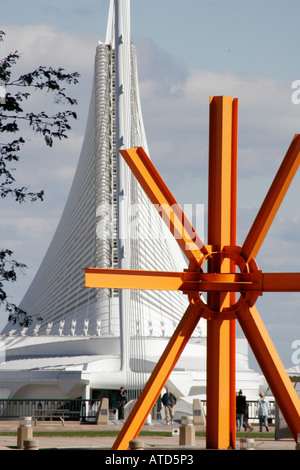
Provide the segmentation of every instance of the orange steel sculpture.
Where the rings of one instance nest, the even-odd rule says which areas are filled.
[[[141,185],[169,227],[189,261],[189,268],[183,272],[158,272],[87,268],[85,272],[86,287],[134,289],[179,290],[189,297],[188,307],[111,449],[120,450],[129,449],[129,441],[137,437],[168,378],[201,317],[207,319],[207,390],[206,447],[212,449],[235,448],[235,327],[238,320],[296,442],[300,427],[300,401],[255,306],[258,296],[265,292],[284,292],[300,291],[300,273],[264,273],[258,269],[255,259],[300,162],[300,135],[295,136],[242,247],[236,246],[237,131],[238,100],[227,96],[210,97],[209,167],[208,222],[208,245],[204,245],[142,148],[134,148],[120,152]],[[207,303],[203,302],[200,292],[207,292]],[[202,271],[207,261],[207,272]]]

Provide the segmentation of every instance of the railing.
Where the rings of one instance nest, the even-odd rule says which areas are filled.
[[[51,420],[90,421],[92,422],[96,420],[99,410],[101,404],[101,400],[86,400],[78,399],[74,400],[40,399],[0,399],[0,420],[11,419],[18,419],[23,416],[30,416],[34,420]],[[249,421],[257,420],[256,411],[256,401],[248,401],[248,407]],[[269,417],[275,419],[275,401],[269,401],[270,407]],[[193,414],[193,405],[189,404],[189,409],[185,408],[183,414]],[[206,401],[202,401],[205,415],[206,413]],[[157,413],[154,419],[161,419],[161,413]]]
[[[28,400],[22,399],[0,399],[0,420],[18,418],[22,416],[30,416],[34,420],[64,420],[87,421],[96,419],[101,404],[101,400],[83,400],[79,399],[75,400],[37,399]]]
[[[256,400],[252,401],[253,400],[248,401],[247,399],[248,409],[248,419],[251,420],[258,420],[258,419],[256,411],[256,405],[257,401]],[[274,420],[275,416],[275,401],[273,400],[269,400],[269,418]],[[204,414],[206,414],[206,401],[202,401],[203,408],[204,410]]]
[[[250,420],[253,420],[258,419],[256,411],[256,405],[257,401],[248,401],[248,416]],[[273,400],[269,400],[269,418],[275,419],[275,401]]]

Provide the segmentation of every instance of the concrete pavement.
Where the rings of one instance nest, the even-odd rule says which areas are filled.
[[[85,424],[66,422],[63,426],[61,422],[40,422],[36,425],[32,425],[33,435],[33,439],[38,440],[38,448],[41,450],[110,450],[117,436],[102,436],[98,437],[82,436],[38,436],[37,434],[41,432],[58,432],[99,431],[107,430],[112,431],[120,430],[123,423],[105,425]],[[151,425],[144,425],[142,431],[173,431],[172,435],[168,436],[155,435],[147,436],[142,435],[140,438],[144,443],[145,450],[176,450],[182,452],[188,449],[195,451],[206,449],[205,437],[195,437],[195,447],[190,447],[179,445],[179,425],[167,426],[160,423],[154,423]],[[1,435],[2,432],[17,432],[19,425],[19,421],[11,421],[1,422],[0,420],[0,450],[17,450],[17,436]],[[295,443],[293,439],[285,439],[277,441],[272,438],[266,439],[254,438],[254,450],[295,450]],[[236,450],[240,449],[240,438],[237,438],[236,445]],[[196,426],[196,432],[204,429],[200,426]],[[252,438],[250,434],[244,437]]]

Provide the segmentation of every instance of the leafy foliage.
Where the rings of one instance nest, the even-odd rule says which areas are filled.
[[[10,259],[13,251],[6,249],[0,250],[0,274],[1,278],[0,285],[0,303],[6,303],[6,309],[9,314],[9,320],[14,323],[18,322],[20,326],[28,326],[31,321],[30,317],[21,309],[12,303],[8,302],[6,293],[4,289],[3,281],[10,282],[15,282],[17,278],[16,269],[21,268],[27,267],[22,263]]]
[[[33,92],[40,92],[52,95],[55,104],[71,107],[77,104],[76,100],[67,95],[66,86],[78,83],[79,73],[66,73],[64,69],[40,66],[33,71],[14,77],[14,67],[21,58],[17,50],[1,60],[0,68],[0,83],[5,89],[5,97],[0,103],[0,195],[2,199],[11,196],[17,202],[21,203],[27,201],[43,201],[45,191],[41,190],[34,192],[30,191],[26,185],[17,185],[14,175],[15,165],[20,160],[23,147],[26,143],[24,133],[30,129],[35,135],[40,136],[48,147],[52,147],[55,140],[67,139],[67,133],[71,128],[69,121],[78,117],[72,109],[64,109],[54,113],[48,113],[43,110],[37,112],[25,110]],[[12,252],[8,249],[1,249],[0,254],[0,304],[4,302],[9,315],[9,320],[20,325],[28,326],[32,320],[29,315],[7,300],[7,296],[4,287],[4,282],[15,282],[17,278],[16,270],[26,268],[24,264],[11,259]],[[0,30],[0,41],[3,41],[4,32]]]

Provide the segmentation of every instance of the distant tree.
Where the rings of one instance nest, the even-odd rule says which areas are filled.
[[[71,128],[69,123],[70,119],[76,119],[77,115],[73,110],[64,109],[57,112],[48,114],[44,111],[34,112],[24,110],[33,92],[51,93],[57,105],[72,106],[77,104],[76,100],[68,96],[65,86],[78,83],[79,73],[66,73],[63,68],[56,68],[40,66],[31,72],[17,76],[13,76],[13,68],[20,59],[20,54],[16,51],[1,60],[0,68],[0,84],[2,91],[5,90],[5,95],[0,97],[0,198],[13,197],[18,204],[27,201],[43,201],[44,191],[40,190],[36,192],[29,191],[28,187],[16,183],[14,176],[14,165],[21,159],[21,151],[26,142],[24,135],[26,127],[32,130],[34,134],[41,136],[47,146],[52,147],[55,139],[67,139],[67,133]],[[15,282],[17,278],[17,271],[27,267],[23,264],[12,259],[13,251],[3,247],[0,251],[0,304],[5,304],[5,308],[8,313],[8,320],[23,326],[28,326],[32,321],[31,316],[9,301],[5,289],[5,282]],[[3,41],[4,32],[0,30],[0,41]]]

